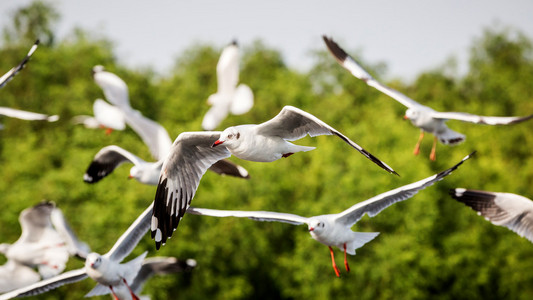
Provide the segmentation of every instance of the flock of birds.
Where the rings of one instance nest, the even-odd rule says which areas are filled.
[[[193,269],[197,264],[193,259],[181,260],[170,257],[146,258],[147,252],[125,263],[121,263],[133,250],[141,238],[150,230],[157,249],[167,242],[186,213],[204,216],[249,218],[258,221],[274,221],[297,225],[306,224],[311,237],[329,248],[332,266],[337,277],[341,274],[335,262],[333,246],[343,251],[346,272],[350,270],[346,254],[355,255],[355,250],[374,239],[379,232],[355,232],[350,229],[366,214],[373,217],[394,203],[405,200],[448,176],[475,153],[469,154],[452,167],[432,176],[378,195],[354,205],[339,213],[307,217],[286,213],[263,211],[216,210],[190,206],[203,175],[208,169],[217,173],[247,179],[249,175],[246,169],[225,159],[232,155],[244,160],[260,162],[270,162],[315,148],[290,143],[306,136],[335,135],[375,164],[389,173],[399,175],[392,168],[339,131],[307,112],[292,106],[284,106],[279,114],[264,123],[232,126],[222,131],[213,131],[228,114],[244,114],[254,106],[253,91],[245,84],[239,84],[239,51],[237,43],[233,42],[223,50],[216,69],[218,86],[217,92],[209,97],[207,102],[211,105],[202,122],[203,131],[182,133],[172,142],[167,131],[158,123],[145,117],[130,105],[127,85],[121,78],[98,65],[93,68],[94,82],[102,88],[106,101],[97,98],[93,107],[94,116],[77,116],[72,120],[89,128],[105,128],[108,133],[112,130],[124,130],[128,124],[149,147],[154,161],[148,162],[116,145],[104,146],[94,157],[82,179],[88,183],[97,183],[124,163],[133,163],[128,176],[144,184],[157,186],[154,200],[120,237],[109,251],[102,255],[91,251],[89,246],[76,237],[59,208],[53,202],[42,202],[21,212],[19,220],[22,228],[22,236],[14,244],[0,244],[0,250],[8,260],[0,269],[0,300],[39,294],[89,277],[98,283],[86,296],[112,294],[117,299],[138,299],[144,281],[154,274],[166,274]],[[425,132],[433,134],[434,138],[430,159],[434,160],[437,140],[446,145],[452,145],[465,141],[465,136],[448,128],[445,123],[449,119],[481,124],[498,125],[512,124],[532,119],[533,115],[522,117],[503,117],[481,116],[456,112],[438,112],[417,102],[377,81],[366,71],[333,40],[324,36],[324,42],[335,59],[354,76],[396,100],[407,107],[405,117],[422,130],[413,154],[418,155],[420,144]],[[533,242],[533,202],[527,198],[513,194],[471,190],[457,188],[450,191],[452,197],[469,206],[496,225],[505,226]],[[0,114],[23,119],[55,121],[58,117],[0,107]],[[38,40],[22,62],[0,78],[1,88],[23,68],[37,48]],[[84,268],[63,272],[70,256],[78,257],[86,262]]]

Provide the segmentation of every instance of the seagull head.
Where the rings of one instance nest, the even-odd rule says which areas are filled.
[[[230,147],[236,143],[237,143],[240,138],[241,134],[240,133],[236,127],[229,127],[222,132],[218,140],[213,143],[212,147],[215,147],[219,145],[223,144]]]
[[[92,74],[94,75],[96,73],[104,71],[104,67],[101,65],[97,65],[93,67],[92,70]]]
[[[130,170],[130,172],[128,176],[128,179],[130,179],[134,178],[138,180],[139,180],[142,174],[142,170],[136,166],[133,166]]]
[[[409,120],[414,121],[418,119],[420,113],[419,111],[415,109],[409,108],[406,112],[403,118],[405,120]]]
[[[318,234],[322,233],[325,229],[326,228],[326,224],[324,220],[317,219],[315,218],[316,219],[311,219],[311,220],[308,224],[308,229],[311,234]]]
[[[86,259],[85,266],[88,268],[97,269],[101,266],[102,262],[102,258],[101,255],[98,254],[93,252],[88,255]]]

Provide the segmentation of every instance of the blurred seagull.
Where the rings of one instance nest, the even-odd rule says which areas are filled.
[[[96,128],[101,128],[106,129],[106,134],[110,134],[114,130],[124,130],[126,126],[123,111],[101,99],[96,99],[93,105],[93,109],[94,117],[90,116],[84,115],[75,116],[72,120],[73,123],[78,124],[83,124],[87,128],[95,129]]]
[[[106,100],[117,107],[121,109],[131,109],[129,99],[129,95],[128,88],[126,84],[121,78],[114,74],[110,72],[105,71],[104,67],[100,65],[95,65],[92,70],[94,80],[99,87],[103,90]]]
[[[5,264],[0,266],[0,293],[4,293],[18,288],[26,286],[39,281],[41,277],[38,272],[34,271],[34,269],[23,264],[17,262],[13,260],[8,260]]]
[[[329,247],[333,268],[337,276],[341,276],[339,270],[335,263],[333,247],[337,247],[344,252],[344,262],[346,270],[350,270],[347,259],[347,254],[355,255],[355,250],[359,248],[376,237],[380,233],[376,232],[354,232],[350,228],[359,221],[365,213],[373,217],[386,208],[395,203],[401,201],[411,198],[419,191],[434,184],[450,174],[475,153],[472,153],[464,158],[456,165],[448,169],[437,174],[424,179],[381,194],[369,199],[356,204],[341,213],[316,216],[307,218],[292,214],[263,211],[237,211],[208,209],[189,207],[186,213],[209,216],[220,217],[244,217],[259,221],[274,221],[287,223],[295,225],[307,224],[309,232],[312,238]]]
[[[390,173],[397,174],[393,169],[348,138],[311,114],[291,106],[285,106],[277,116],[268,121],[258,125],[241,125],[228,128],[222,132],[187,132],[180,134],[174,142],[171,152],[163,163],[162,169],[155,197],[154,210],[151,227],[152,235],[156,242],[156,248],[160,247],[178,226],[179,221],[183,216],[193,198],[201,178],[209,166],[221,159],[228,157],[232,154],[241,159],[260,162],[271,162],[283,157],[287,157],[297,152],[314,150],[314,147],[300,146],[287,142],[300,139],[309,134],[312,137],[320,135],[336,135],[373,162]]]
[[[446,145],[455,145],[465,141],[465,136],[448,128],[445,123],[448,120],[458,120],[471,123],[493,125],[507,125],[522,122],[533,118],[533,114],[525,117],[505,117],[481,116],[460,112],[438,112],[427,106],[422,105],[412,99],[397,91],[384,85],[376,80],[368,73],[351,57],[330,38],[322,36],[329,50],[339,63],[353,75],[359,79],[363,80],[368,85],[373,87],[396,100],[408,108],[404,118],[410,120],[412,124],[421,129],[419,138],[414,150],[414,154],[418,155],[420,151],[420,144],[424,136],[424,131],[434,135],[434,139],[430,157],[431,161],[436,159],[436,146],[437,140]]]
[[[142,290],[146,281],[155,275],[164,275],[193,270],[196,266],[196,260],[192,259],[183,260],[179,260],[173,257],[153,257],[151,258],[146,258],[143,262],[142,266],[140,270],[130,286],[133,292],[138,295]],[[147,296],[140,296],[140,299],[145,300],[151,299]]]
[[[231,44],[224,48],[221,55],[216,68],[218,89],[216,93],[209,96],[207,103],[212,106],[205,115],[202,122],[202,128],[205,130],[213,130],[225,119],[229,112],[235,115],[240,115],[246,113],[252,108],[254,100],[252,91],[247,85],[243,84],[237,85],[239,81],[239,48],[237,42],[234,40]]]
[[[25,65],[29,60],[37,48],[39,44],[39,40],[36,40],[36,41],[29,51],[25,57],[18,65],[14,67],[1,77],[0,78],[0,88],[1,88],[8,82],[21,70],[25,67]]]
[[[0,300],[18,297],[37,295],[59,287],[65,284],[76,282],[89,277],[98,282],[97,286],[90,291],[85,297],[90,297],[112,293],[115,299],[139,299],[134,293],[129,285],[137,275],[142,266],[142,264],[147,252],[145,252],[136,258],[124,264],[120,263],[125,257],[129,255],[136,246],[141,238],[145,235],[149,228],[150,214],[153,204],[151,204],[130,226],[117,241],[111,250],[103,255],[95,253],[90,253],[87,257],[84,268],[73,270],[2,295],[0,295]]]
[[[533,243],[533,202],[528,198],[518,195],[510,193],[501,193],[459,188],[449,190],[452,197],[470,207],[486,219],[495,225],[506,227]]]
[[[133,163],[134,165],[130,170],[129,178],[134,178],[141,183],[149,185],[157,185],[160,176],[163,160],[155,162],[147,162],[128,151],[118,146],[112,145],[103,148],[97,153],[86,171],[84,175],[84,181],[88,183],[96,183],[111,173],[119,166],[124,163]],[[227,160],[219,160],[208,169],[222,175],[226,175],[244,178],[250,178],[247,170],[242,167]]]

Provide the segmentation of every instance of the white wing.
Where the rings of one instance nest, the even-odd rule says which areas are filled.
[[[464,158],[457,164],[450,168],[437,174],[416,182],[401,187],[381,194],[369,199],[356,204],[343,212],[338,214],[338,222],[342,223],[348,226],[352,226],[354,224],[366,213],[371,217],[375,216],[384,209],[397,202],[409,199],[421,190],[434,184],[450,174],[462,164],[466,160],[470,158],[475,152],[474,152]]]
[[[121,236],[114,245],[112,249],[104,255],[116,262],[120,262],[127,256],[128,256],[148,230],[150,226],[150,216],[152,212],[154,204],[152,202],[149,207],[144,210],[141,214],[129,227]]]
[[[89,246],[85,243],[80,241],[69,225],[60,209],[55,207],[51,214],[51,221],[53,225],[56,230],[66,243],[69,250],[70,255],[79,257],[85,259],[90,252]]]
[[[122,109],[130,109],[129,96],[128,88],[125,82],[121,78],[114,74],[106,71],[105,72],[103,67],[98,65],[98,66],[93,67],[93,77],[97,85],[102,89],[106,99],[111,103],[116,106]]]
[[[6,107],[0,107],[0,115],[26,120],[45,120],[50,122],[54,122],[58,120],[60,118],[56,115],[50,116],[43,114],[26,111],[14,109]]]
[[[36,40],[36,41],[27,54],[23,60],[16,66],[11,69],[5,74],[1,77],[0,78],[0,88],[1,88],[8,82],[21,70],[25,67],[25,65],[33,54],[37,48],[40,40]]]
[[[156,242],[156,248],[159,249],[160,245],[165,243],[167,238],[171,236],[184,214],[195,194],[196,190],[203,175],[211,165],[220,160],[230,156],[230,152],[224,147],[212,147],[213,143],[220,138],[220,132],[184,132],[179,135],[172,146],[171,151],[164,162],[155,197],[151,228],[152,236]]]
[[[330,52],[336,59],[339,63],[342,66],[355,76],[355,77],[364,81],[369,85],[386,94],[399,102],[405,106],[409,108],[417,106],[422,106],[421,104],[399,92],[382,84],[376,80],[365,70],[351,57],[335,42],[330,38],[323,36],[323,38]]]
[[[529,199],[519,195],[508,193],[498,193],[485,191],[471,190],[460,188],[449,191],[452,197],[470,207],[486,218],[489,221],[496,225],[506,227],[533,243],[533,202]]]
[[[522,117],[515,117],[517,116],[509,117],[481,116],[467,113],[457,112],[435,112],[431,113],[432,118],[450,120],[448,119],[457,120],[473,123],[491,125],[505,125],[519,123],[533,118],[533,115]]]
[[[271,221],[287,223],[294,225],[300,225],[308,222],[309,218],[302,217],[297,215],[286,213],[273,212],[265,211],[246,211],[224,210],[207,209],[203,208],[189,207],[187,213],[204,216],[221,217],[233,217],[248,218],[257,221],[266,221],[273,222]]]
[[[25,209],[21,212],[19,216],[19,220],[22,229],[22,233],[20,237],[17,242],[21,242],[34,243],[38,242],[42,239],[44,235],[47,230],[52,228],[52,224],[50,219],[51,211],[55,208],[55,204],[51,202],[42,202],[32,207]]]
[[[217,82],[218,86],[217,93],[224,94],[232,94],[236,88],[239,78],[239,50],[235,41],[233,43],[224,48],[217,64],[216,70],[217,74]]]
[[[254,98],[253,93],[249,86],[244,84],[240,84],[235,91],[232,102],[231,103],[230,112],[235,115],[240,115],[245,113],[249,111],[253,106],[254,102]]]
[[[220,104],[215,102],[212,106],[206,113],[202,121],[202,129],[208,131],[212,131],[227,117],[228,113],[228,107],[224,104]],[[221,98],[216,94],[209,97],[211,99]]]
[[[123,111],[126,122],[141,138],[149,148],[153,157],[157,160],[165,159],[168,154],[172,145],[172,141],[166,129],[158,123],[143,116],[139,111],[130,109]]]
[[[373,155],[335,129],[311,114],[297,108],[290,106],[285,106],[277,116],[270,120],[261,124],[257,125],[256,130],[257,134],[269,136],[278,136],[290,141],[296,140],[304,137],[308,134],[312,137],[322,135],[335,135],[339,137],[352,147],[357,150],[366,157],[379,166],[389,172],[398,175],[393,169]]]
[[[95,118],[99,124],[107,128],[110,128],[116,130],[124,130],[126,126],[124,116],[122,110],[108,103],[101,99],[96,99],[93,105],[93,110]]]
[[[113,172],[113,170],[122,164],[127,162],[132,163],[135,165],[140,165],[146,163],[145,161],[128,151],[118,146],[111,145],[103,148],[96,154],[84,175],[84,181],[88,183],[93,183],[97,182],[108,175]]]

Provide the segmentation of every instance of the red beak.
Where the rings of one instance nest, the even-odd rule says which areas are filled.
[[[310,229],[309,227],[309,232],[313,231],[314,229],[312,226]]]
[[[409,119],[405,114],[403,117],[403,120],[408,120]]]
[[[225,143],[222,141],[218,140],[214,142],[212,146],[213,147],[215,147],[219,145]]]
[[[135,178],[131,175],[132,174],[128,175],[128,179],[130,179]]]

